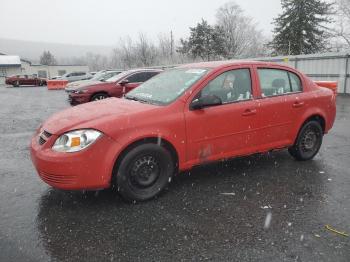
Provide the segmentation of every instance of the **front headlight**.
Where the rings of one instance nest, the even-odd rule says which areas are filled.
[[[86,90],[79,90],[75,91],[72,91],[77,94],[81,94],[86,92]]]
[[[82,130],[77,130],[68,132],[60,136],[55,142],[52,148],[54,151],[61,152],[76,152],[88,147],[89,146],[95,142],[98,138],[102,136],[102,133],[96,130],[90,129],[84,129]]]

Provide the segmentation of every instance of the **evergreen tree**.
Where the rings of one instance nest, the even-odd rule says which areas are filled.
[[[333,4],[324,2],[323,0],[281,0],[283,12],[278,18],[274,19],[275,28],[274,31],[275,35],[271,44],[277,53],[281,55],[289,55],[310,54],[322,51],[325,49],[329,35],[327,32],[326,24],[331,22],[330,15],[332,12],[332,8]]]
[[[44,51],[40,58],[40,63],[43,65],[54,65],[56,64],[56,60],[54,56],[49,52],[51,51]]]
[[[204,60],[210,61],[212,59],[219,56],[222,56],[225,49],[223,43],[225,42],[223,29],[218,26],[213,27],[207,23],[208,22],[202,19],[202,23],[198,23],[196,27],[190,28],[190,36],[188,40],[181,39],[181,45],[177,52],[191,55],[194,59],[200,57]]]

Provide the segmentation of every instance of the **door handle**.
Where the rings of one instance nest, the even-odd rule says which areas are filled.
[[[242,116],[251,116],[256,114],[257,110],[255,109],[246,109],[242,114]]]
[[[300,101],[296,101],[295,103],[294,101],[293,107],[295,108],[299,108],[303,106],[304,106],[304,102]]]

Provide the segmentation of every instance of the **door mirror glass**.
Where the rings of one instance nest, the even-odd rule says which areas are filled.
[[[214,95],[204,95],[204,96],[194,99],[191,104],[191,110],[196,110],[201,109],[207,107],[221,105],[222,103],[222,101],[218,96]]]

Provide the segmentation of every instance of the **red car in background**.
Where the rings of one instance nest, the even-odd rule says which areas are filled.
[[[21,85],[27,85],[42,86],[47,84],[47,83],[46,79],[40,78],[34,75],[16,75],[14,76],[6,77],[5,82],[8,85],[12,85],[15,87],[17,87]]]
[[[65,90],[68,94],[69,98],[68,99],[71,105],[74,105],[88,102],[93,101],[101,100],[110,97],[121,97],[133,89],[149,79],[163,71],[164,70],[152,69],[135,69],[133,70],[125,71],[109,79],[104,82],[100,82],[85,86],[79,87],[66,88]]]
[[[101,189],[114,185],[125,199],[133,201],[142,201],[155,197],[170,183],[174,174],[204,163],[287,148],[292,157],[300,161],[310,160],[318,153],[324,136],[332,128],[336,113],[336,94],[330,89],[318,86],[306,76],[293,68],[272,63],[241,61],[225,61],[191,64],[168,70],[154,77],[128,93],[123,99],[113,98],[67,109],[52,116],[38,129],[31,141],[31,157],[40,177],[51,186],[62,189],[71,190]]]

